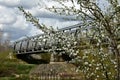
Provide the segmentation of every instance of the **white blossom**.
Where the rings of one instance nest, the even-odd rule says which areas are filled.
[[[93,64],[89,64],[90,68],[92,65]]]
[[[97,64],[98,68],[101,64],[99,63]]]
[[[88,58],[88,56],[83,56],[82,59],[84,59]]]
[[[88,65],[88,62],[83,63],[86,65]]]
[[[98,74],[97,77],[100,77]]]
[[[99,67],[96,67],[96,70],[99,70]]]
[[[111,74],[111,72],[108,72],[108,74]]]
[[[92,61],[93,62],[95,62],[94,58]]]

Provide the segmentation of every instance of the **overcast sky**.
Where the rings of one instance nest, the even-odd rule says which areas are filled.
[[[70,16],[58,15],[51,12],[45,9],[45,7],[50,7],[55,6],[59,7],[60,5],[57,3],[53,1],[55,0],[0,0],[0,34],[2,31],[3,35],[3,39],[7,38],[8,37],[13,41],[24,37],[27,36],[32,36],[38,34],[39,34],[42,32],[36,28],[36,27],[31,24],[32,23],[26,22],[26,21],[22,13],[18,10],[18,6],[23,6],[23,8],[27,11],[28,11],[38,18],[39,18],[40,24],[42,24],[42,23],[49,27],[49,26],[53,26],[53,28],[57,28],[56,27],[60,28],[69,26],[79,23],[79,21],[69,21],[72,19],[74,19],[74,16]],[[104,1],[106,0],[98,0],[99,6],[104,10],[105,10],[104,7],[105,6],[109,4]],[[70,1],[72,0],[67,0],[66,4],[67,6],[71,6],[71,2]],[[66,20],[65,18],[71,19],[70,20]],[[79,8],[80,7],[76,5],[76,7],[77,7]],[[120,4],[120,0],[118,0],[119,2]],[[100,4],[104,4],[104,6],[102,5]]]
[[[39,34],[42,32],[39,30],[30,23],[28,21],[27,23],[22,13],[18,10],[18,6],[23,6],[25,10],[29,11],[40,20],[40,23],[42,23],[48,26],[53,26],[54,28],[59,27],[57,28],[65,27],[75,24],[79,23],[76,21],[68,21],[64,19],[62,19],[66,16],[62,16],[54,14],[45,9],[46,5],[47,6],[49,7],[53,5],[58,6],[58,4],[50,0],[0,0],[0,31],[4,32],[3,33],[3,35],[4,39],[8,37],[9,37],[11,41],[16,40],[26,36],[32,36],[38,34]],[[69,18],[74,18],[70,16],[69,16]],[[66,18],[68,18],[67,16]]]

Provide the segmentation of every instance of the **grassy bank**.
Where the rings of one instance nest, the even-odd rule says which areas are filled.
[[[0,80],[28,80],[29,75],[29,71],[36,65],[28,64],[22,61],[15,58],[14,57],[13,55],[12,58],[14,59],[10,59],[9,55],[10,56],[9,52],[10,54],[10,51],[3,51],[5,52],[0,52]]]

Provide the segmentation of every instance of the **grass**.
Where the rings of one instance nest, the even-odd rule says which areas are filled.
[[[6,50],[8,51],[0,51],[0,59],[4,59],[8,57],[10,50]]]
[[[9,59],[9,55],[10,51],[3,51],[1,52],[0,53],[0,80],[28,80],[29,78],[29,71],[36,65],[30,64],[28,64],[22,61],[15,58],[11,59]],[[12,57],[14,57],[13,55]]]
[[[6,59],[6,60],[3,61],[5,62],[0,62],[1,63],[0,66],[0,78],[1,76],[0,80],[4,80],[4,79],[8,78],[9,80],[12,79],[10,80],[18,78],[17,80],[20,78],[24,77],[28,77],[29,76],[29,72],[35,65],[28,64],[24,64],[13,60]],[[23,77],[20,77],[21,76]],[[11,79],[9,79],[9,78],[10,78]]]

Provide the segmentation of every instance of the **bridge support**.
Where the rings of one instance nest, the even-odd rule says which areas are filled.
[[[63,62],[62,55],[61,57],[58,53],[54,54],[55,53],[51,54],[50,61],[50,65],[52,63],[59,62]]]
[[[50,61],[51,62],[49,63],[54,62],[54,54],[51,54]]]

